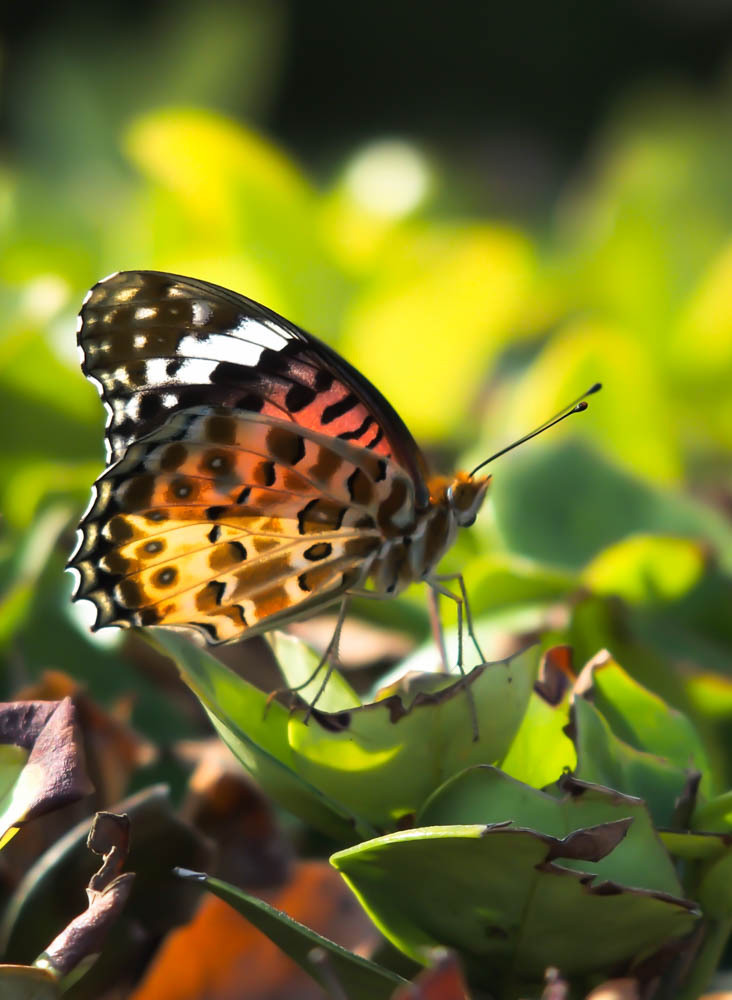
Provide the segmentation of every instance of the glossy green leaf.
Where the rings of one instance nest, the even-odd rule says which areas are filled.
[[[591,663],[591,700],[607,721],[615,735],[638,750],[645,751],[666,759],[680,769],[700,772],[709,781],[710,770],[705,749],[695,728],[686,716],[666,704],[663,700],[633,679],[613,658],[608,655]]]
[[[574,702],[574,738],[578,760],[575,776],[583,781],[608,787],[627,795],[637,796],[645,801],[656,826],[670,827],[673,823],[676,800],[680,798],[686,786],[688,771],[659,756],[636,749],[617,737],[604,717],[592,704],[580,697]]]
[[[194,872],[178,869],[176,873],[181,877],[205,885],[207,889],[233,907],[279,947],[291,959],[318,982],[327,991],[331,981],[323,975],[319,965],[309,957],[315,948],[325,953],[332,977],[340,986],[348,1000],[388,1000],[396,988],[406,982],[400,976],[349,951],[310,929],[264,901],[218,879]]]
[[[568,976],[601,972],[693,929],[696,914],[692,905],[682,900],[649,890],[614,887],[611,893],[603,891],[603,882],[566,867],[563,860],[568,858],[579,864],[606,856],[620,842],[628,825],[626,819],[577,832],[562,840],[525,830],[508,829],[504,826],[458,825],[420,828],[383,837],[335,854],[331,859],[385,935],[411,958],[425,962],[425,949],[438,945],[456,948],[464,956],[470,980],[500,994],[515,976],[535,984],[542,980],[545,968],[554,962]]]
[[[276,702],[267,707],[268,696],[183,639],[159,630],[156,639],[176,660],[186,680],[200,698],[217,729],[238,758],[276,799],[311,823],[350,840],[349,821],[359,831],[393,826],[402,816],[416,811],[433,789],[452,774],[474,763],[494,763],[504,755],[521,723],[538,667],[539,647],[532,647],[508,660],[476,668],[465,682],[436,674],[427,678],[432,689],[408,700],[398,694],[331,717],[318,711],[303,725],[304,709],[290,714]],[[464,686],[469,685],[479,722],[480,740],[473,741],[471,708]]]
[[[317,698],[318,709],[327,712],[338,712],[355,708],[361,705],[361,700],[339,670],[332,670],[328,676],[326,686],[322,688],[328,668],[324,665],[318,670],[322,658],[303,642],[282,632],[272,631],[267,638],[289,689],[297,689],[299,696],[308,705]]]
[[[475,632],[486,662],[500,659],[505,653],[507,637],[518,635],[532,636],[542,631],[547,621],[547,607],[544,603],[501,609],[474,619]],[[432,675],[432,684],[444,683],[441,655],[431,636],[385,675],[377,679],[373,689],[373,697],[381,697],[383,692],[404,677],[415,674]],[[449,676],[455,679],[459,674],[457,663],[459,644],[459,635],[456,627],[448,624],[451,615],[455,614],[453,602],[444,599],[440,606]],[[476,649],[468,636],[464,635],[463,651],[466,671],[477,665],[481,662]],[[421,683],[429,683],[426,677]]]
[[[157,630],[151,641],[174,659],[186,682],[200,700],[219,735],[235,756],[270,795],[282,805],[317,828],[340,840],[350,840],[358,831],[368,835],[369,825],[360,815],[354,814],[298,773],[288,740],[289,713],[276,701],[268,704],[268,695],[235,674],[209,654],[182,637],[165,630]]]
[[[569,721],[569,695],[555,706],[535,690],[531,695],[520,727],[500,765],[506,774],[535,788],[541,788],[557,780],[563,772],[573,770],[577,760],[575,748],[565,731]]]
[[[514,829],[526,829],[561,839],[578,830],[628,818],[632,819],[626,836],[608,855],[598,861],[565,861],[566,865],[621,884],[681,896],[683,891],[666,852],[657,838],[644,802],[603,788],[565,780],[543,792],[515,780],[495,768],[483,766],[471,768],[451,779],[435,792],[417,818],[419,826],[482,823],[488,825],[507,823]]]

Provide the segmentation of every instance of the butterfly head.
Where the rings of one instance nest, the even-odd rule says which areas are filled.
[[[487,491],[491,476],[472,477],[460,471],[445,490],[445,496],[458,526],[471,526],[475,520],[478,512],[484,501]]]

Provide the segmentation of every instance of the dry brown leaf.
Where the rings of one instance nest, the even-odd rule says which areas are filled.
[[[69,696],[73,700],[86,754],[90,775],[96,791],[96,803],[98,808],[108,807],[120,801],[127,792],[131,776],[138,768],[148,765],[155,759],[157,751],[153,744],[132,729],[129,724],[131,705],[129,699],[121,700],[110,712],[104,709],[86,693],[84,687],[62,671],[49,670],[43,673],[39,681],[20,692],[17,697],[47,700],[58,700]]]
[[[217,858],[214,873],[222,879],[247,889],[270,888],[284,884],[290,876],[292,850],[289,842],[280,831],[271,804],[222,742],[216,738],[203,741],[187,741],[176,746],[177,755],[187,761],[195,762],[196,766],[189,780],[188,793],[181,809],[181,815],[217,845]]]
[[[18,828],[36,817],[76,801],[92,792],[93,788],[87,775],[74,706],[69,698],[58,701],[28,701],[0,704],[0,744],[16,747],[28,754],[14,783],[11,803],[5,811],[0,838],[7,841]]]
[[[129,822],[127,816],[97,812],[86,843],[91,851],[103,857],[102,866],[92,877],[87,888],[88,907],[65,928],[43,952],[36,964],[51,968],[60,977],[65,976],[84,959],[99,952],[110,928],[117,918],[129,896],[134,878],[134,873],[120,874],[129,850]]]

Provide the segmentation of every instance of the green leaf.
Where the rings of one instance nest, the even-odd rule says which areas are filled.
[[[220,880],[200,873],[177,869],[176,874],[183,878],[204,884],[211,892],[229,904],[263,933],[327,991],[331,981],[325,977],[310,956],[314,949],[321,949],[327,956],[329,970],[349,1000],[389,1000],[395,989],[407,981],[394,973],[349,951],[317,933],[262,900]]]
[[[511,777],[537,788],[541,788],[557,780],[563,771],[573,770],[576,765],[577,758],[574,745],[565,732],[569,719],[569,695],[565,696],[559,704],[553,705],[537,692],[533,690],[520,727],[506,755],[500,763],[501,769]]]
[[[705,863],[695,894],[703,909],[706,916],[726,920],[732,919],[732,849],[728,847],[726,851],[718,858]]]
[[[340,840],[350,841],[356,831],[368,836],[371,826],[358,814],[354,814],[298,773],[295,757],[288,746],[289,713],[277,702],[268,703],[268,695],[231,671],[205,651],[170,630],[159,629],[143,633],[148,640],[162,652],[172,657],[186,682],[199,699],[223,741],[259,784],[278,802],[313,826]]]
[[[668,827],[673,824],[676,799],[681,797],[686,785],[688,772],[659,756],[638,750],[618,738],[602,714],[584,698],[575,699],[573,710],[575,737],[578,762],[575,774],[582,781],[600,785],[643,799],[648,806],[656,826]]]
[[[597,594],[619,596],[632,603],[657,603],[677,599],[689,591],[701,578],[706,562],[704,547],[697,541],[675,537],[640,534],[626,538],[598,554],[582,573],[583,583]]]
[[[475,616],[518,605],[530,605],[555,601],[564,597],[578,585],[579,581],[573,574],[561,572],[520,557],[502,553],[498,554],[492,553],[471,560],[464,574],[472,611]]]
[[[416,811],[431,792],[449,776],[475,763],[494,763],[504,755],[521,722],[538,668],[539,650],[534,646],[508,660],[476,668],[464,681],[443,675],[428,675],[428,689],[408,700],[400,693],[332,716],[316,711],[305,726],[302,719],[305,710],[289,713],[276,702],[267,707],[268,697],[207,654],[179,637],[158,629],[157,640],[176,660],[185,679],[200,699],[226,743],[274,799],[314,825],[344,839],[353,839],[353,827],[367,837],[369,829],[393,827],[403,816]],[[472,718],[466,684],[474,700],[480,727],[480,740],[472,739]]]
[[[346,316],[341,346],[346,357],[378,385],[417,437],[433,438],[460,427],[481,385],[486,367],[509,338],[517,337],[517,319],[523,310],[533,274],[533,249],[524,235],[508,228],[475,223],[466,225],[412,226],[391,241],[379,258],[380,268],[353,303]],[[450,364],[445,363],[446,338],[454,330],[460,330],[460,351],[450,351]],[[485,295],[485,277],[490,276],[491,295]]]
[[[732,847],[732,835],[701,832],[675,831],[662,831],[659,834],[660,839],[669,852],[676,857],[689,861],[704,861],[717,858]]]
[[[528,448],[503,465],[492,484],[491,491],[497,522],[506,543],[514,552],[557,566],[578,570],[602,550],[631,534],[650,533],[703,538],[716,548],[723,566],[732,567],[732,530],[723,518],[705,504],[648,485],[616,467],[587,446],[577,441],[567,440],[560,444]],[[592,419],[589,412],[579,419]]]
[[[587,666],[585,676],[592,685],[589,695],[594,704],[608,722],[614,734],[632,747],[664,758],[681,769],[699,772],[709,780],[709,763],[703,745],[695,728],[686,716],[666,704],[663,700],[633,679],[609,654],[601,654]]]
[[[320,711],[331,712],[345,711],[360,706],[361,702],[357,694],[338,670],[331,670],[325,688],[320,692],[328,666],[323,664],[316,676],[315,672],[321,663],[321,657],[303,642],[282,632],[274,631],[266,636],[290,691],[295,689],[306,704],[310,704],[318,696],[317,706]]]
[[[683,891],[666,852],[656,836],[646,807],[641,801],[603,788],[565,779],[543,792],[515,780],[495,768],[483,766],[471,768],[445,783],[430,799],[417,818],[420,826],[480,823],[490,825],[509,823],[513,829],[526,829],[561,839],[576,831],[629,818],[632,822],[624,839],[607,855],[599,861],[564,862],[568,865],[621,884],[681,896]]]
[[[426,962],[425,949],[439,945],[454,948],[463,957],[470,980],[498,995],[510,985],[518,992],[514,970],[521,970],[521,979],[537,985],[549,964],[559,967],[566,976],[602,973],[691,930],[698,914],[691,903],[658,892],[609,884],[566,867],[561,859],[570,859],[579,865],[600,860],[616,847],[628,826],[627,819],[576,832],[562,840],[525,830],[508,829],[504,826],[457,825],[422,828],[392,834],[337,853],[331,858],[376,924],[395,945],[416,960]]]
[[[732,830],[732,790],[723,793],[702,804],[698,804],[694,812],[691,824],[693,829],[701,831],[717,831],[726,833]]]
[[[0,965],[0,993],[5,1000],[57,1000],[61,995],[59,986],[53,976],[45,970],[22,965]]]

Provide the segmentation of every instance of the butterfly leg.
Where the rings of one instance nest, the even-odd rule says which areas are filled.
[[[439,609],[439,594],[430,586],[429,595],[429,605],[430,620],[434,641],[440,653],[442,672],[449,673],[444,635]],[[347,596],[375,600],[384,600],[383,594],[363,589],[349,589]]]
[[[454,601],[457,609],[458,641],[458,650],[457,665],[463,680],[469,704],[471,716],[474,742],[479,741],[479,729],[476,706],[472,692],[467,684],[465,671],[463,665],[463,612],[464,598],[445,587],[439,577],[430,577],[426,581],[433,591]],[[452,575],[449,579],[456,579]]]
[[[323,667],[326,667],[325,676],[313,699],[308,705],[303,722],[307,724],[314,708],[325,690],[338,657],[340,638],[347,610],[348,597],[341,601],[336,624],[331,638],[318,664],[313,672],[305,682],[290,690],[295,692],[304,688],[316,678]]]
[[[453,574],[442,574],[438,575],[434,578],[439,582],[444,584],[452,582],[457,582],[459,588],[465,611],[465,617],[468,634],[471,639],[480,658],[480,663],[486,662],[475,632],[469,599],[463,576],[459,573]]]
[[[429,589],[429,609],[430,623],[434,641],[440,654],[440,659],[443,673],[449,672],[444,634],[439,606],[439,592],[431,587]]]
[[[315,668],[307,678],[299,684],[292,687],[275,689],[268,696],[265,708],[265,717],[269,710],[269,706],[278,694],[296,694],[310,686],[329,660],[338,659],[338,646],[347,608],[348,598],[344,598],[341,602],[335,628],[330,640]],[[328,667],[325,678],[312,701],[309,703],[304,721],[307,723],[316,704],[324,691],[333,669],[332,662]],[[291,710],[295,707],[293,699]]]

